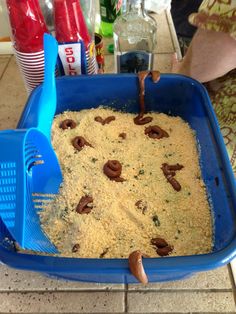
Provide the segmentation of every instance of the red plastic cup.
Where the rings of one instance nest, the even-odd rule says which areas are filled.
[[[38,52],[43,50],[43,34],[48,32],[39,3],[37,0],[6,0],[7,4],[14,42],[14,46],[17,51],[25,53],[31,53]]]
[[[84,43],[86,48],[87,49],[91,41],[91,38],[87,28],[82,9],[79,0],[54,0],[54,14],[55,28],[56,38],[59,43],[79,42],[82,39]]]
[[[16,49],[15,51],[15,55],[23,78],[25,83],[26,88],[29,94],[36,86],[37,86],[43,82],[44,78],[44,51],[41,51],[41,53],[28,53],[30,54],[24,53],[25,54],[19,53]]]

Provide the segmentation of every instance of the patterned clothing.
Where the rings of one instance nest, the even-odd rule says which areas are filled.
[[[236,175],[236,69],[226,75],[218,79],[206,84],[215,110],[221,130],[235,175]],[[189,18],[190,23],[191,23],[199,28],[229,33],[236,41],[236,0],[204,0],[201,5],[198,13],[191,14]]]

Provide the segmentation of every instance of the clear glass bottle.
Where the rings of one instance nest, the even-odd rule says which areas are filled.
[[[157,26],[155,20],[144,11],[144,0],[127,0],[127,8],[126,13],[116,19],[113,29],[114,43],[114,49],[116,72],[121,73],[136,73],[145,70],[151,70],[153,66],[153,52],[156,42],[156,34]]]

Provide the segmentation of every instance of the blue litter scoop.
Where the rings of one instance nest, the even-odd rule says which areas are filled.
[[[59,190],[60,185],[62,181],[62,173],[55,153],[50,143],[50,133],[52,121],[55,113],[56,105],[55,68],[58,50],[58,46],[56,40],[51,35],[45,34],[44,39],[45,64],[44,79],[42,91],[39,102],[40,110],[43,116],[47,115],[48,119],[43,119],[39,114],[38,123],[38,127],[24,130],[8,130],[0,132],[0,144],[1,148],[0,159],[0,215],[4,223],[12,236],[21,247],[25,249],[48,253],[55,253],[59,252],[44,233],[40,225],[40,220],[37,212],[46,204],[52,201]]]

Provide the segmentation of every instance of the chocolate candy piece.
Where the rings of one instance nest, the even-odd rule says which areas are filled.
[[[80,214],[86,214],[90,213],[93,207],[92,206],[90,207],[87,205],[93,202],[93,198],[90,196],[83,196],[80,200],[76,208],[76,212]]]
[[[168,246],[168,243],[162,238],[152,238],[151,240],[151,244],[156,246],[158,248],[162,248]]]
[[[144,117],[142,116],[144,115],[140,114],[133,119],[135,124],[138,125],[143,125],[151,122],[153,119],[152,117]]]
[[[173,247],[168,244],[163,238],[154,238],[152,239],[151,240],[151,244],[155,246],[156,246],[156,251],[159,256],[166,256],[170,254],[173,250]]]
[[[145,129],[145,134],[146,134],[151,138],[156,139],[160,139],[164,137],[169,137],[169,134],[158,126],[156,125],[152,126],[150,126],[146,128]]]
[[[161,248],[157,248],[156,251],[158,255],[162,256],[166,256],[170,254],[173,250],[173,247],[172,247],[168,245],[168,246],[163,247]]]
[[[143,253],[142,255],[141,251],[138,250],[133,252],[129,255],[129,267],[131,272],[141,283],[146,284],[148,283],[148,279],[143,266],[142,259]]]
[[[120,177],[122,170],[122,166],[119,161],[115,160],[108,160],[107,163],[104,164],[103,171],[104,173],[108,178],[117,182],[122,182],[126,180]]]
[[[80,136],[75,137],[72,141],[72,144],[74,147],[75,148],[79,151],[81,151],[85,145],[88,146],[92,147],[92,145],[86,141],[84,137]]]
[[[142,214],[145,214],[146,210],[147,212],[147,207],[146,202],[145,202],[142,200],[138,200],[135,204],[135,205],[138,209],[142,210]]]
[[[110,116],[104,119],[102,117],[98,116],[97,115],[94,119],[95,121],[101,123],[102,125],[109,124],[110,122],[115,120],[115,116]]]
[[[126,139],[127,135],[127,134],[123,132],[124,133],[120,133],[119,136],[120,137],[123,139]]]
[[[180,183],[173,177],[176,175],[176,171],[179,170],[181,170],[183,167],[183,165],[178,164],[178,163],[174,165],[170,165],[166,163],[163,163],[161,168],[167,180],[178,193],[181,189],[181,187]]]
[[[61,128],[64,130],[67,129],[74,129],[76,126],[77,125],[75,121],[71,119],[65,119],[65,120],[61,122],[60,127]]]
[[[75,253],[79,250],[80,246],[78,243],[76,244],[72,247],[72,252]]]

